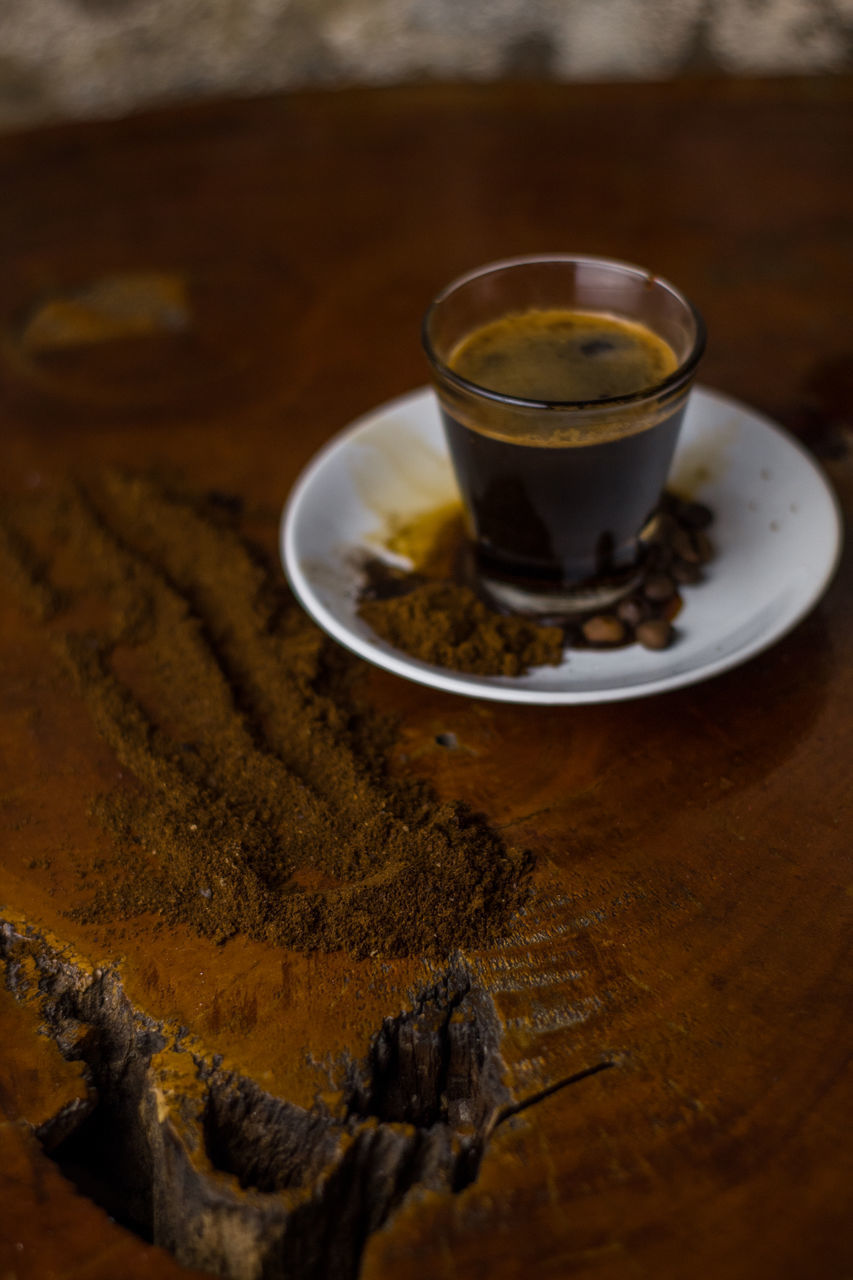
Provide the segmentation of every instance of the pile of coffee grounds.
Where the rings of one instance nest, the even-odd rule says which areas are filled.
[[[411,590],[391,600],[364,600],[358,612],[378,634],[393,646],[424,662],[451,668],[460,672],[517,676],[532,667],[548,664],[558,665],[562,659],[564,636],[561,628],[540,626],[519,616],[502,615],[487,607],[471,588],[450,581],[421,582]]]
[[[633,591],[610,610],[586,613],[568,620],[548,619],[540,621],[500,612],[478,592],[462,521],[454,514],[435,533],[436,541],[409,573],[373,557],[363,566],[364,580],[358,612],[376,634],[392,646],[421,661],[467,673],[516,677],[535,666],[560,664],[565,648],[615,648],[636,642],[649,649],[668,648],[675,636],[673,621],[681,607],[681,587],[698,584],[713,553],[706,530],[714,518],[708,506],[666,493],[643,533],[644,553],[639,579]]]
[[[392,736],[388,723],[358,698],[360,664],[328,640],[292,600],[279,571],[245,536],[241,502],[225,494],[195,496],[160,478],[110,473],[5,506],[0,549],[6,569],[45,628],[96,725],[133,781],[95,804],[97,816],[115,836],[116,857],[98,869],[98,886],[76,915],[85,921],[116,921],[149,911],[221,941],[238,932],[274,944],[300,949],[345,950],[356,956],[446,953],[455,948],[483,946],[502,935],[529,893],[531,857],[512,848],[461,804],[441,802],[422,784],[392,780],[388,767]]]

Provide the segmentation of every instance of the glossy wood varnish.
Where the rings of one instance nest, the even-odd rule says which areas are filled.
[[[274,549],[279,510],[300,469],[325,441],[361,412],[426,380],[417,327],[430,296],[465,268],[536,249],[587,252],[643,263],[678,283],[703,311],[711,337],[700,379],[781,420],[817,452],[848,511],[853,500],[850,246],[853,86],[849,80],[574,88],[536,85],[309,94],[170,110],[115,123],[63,126],[0,139],[0,487],[8,496],[108,464],[170,467],[194,484],[244,495],[258,536]],[[851,990],[851,577],[846,559],[822,603],[786,639],[741,669],[681,692],[629,703],[552,710],[504,707],[437,693],[364,668],[364,690],[400,722],[394,769],[429,780],[441,796],[467,801],[537,859],[534,898],[507,943],[463,958],[497,1010],[506,1089],[514,1102],[493,1132],[476,1179],[463,1190],[413,1192],[365,1246],[362,1277],[547,1277],[838,1280],[853,1268],[849,1223]],[[0,756],[2,762],[0,913],[23,937],[28,927],[85,972],[114,967],[135,1010],[175,1028],[277,1097],[309,1108],[341,1054],[362,1060],[384,1020],[405,1010],[445,963],[283,952],[238,937],[221,946],[147,919],[108,927],[69,920],[81,860],[95,860],[108,839],[89,814],[93,797],[121,783],[121,768],[57,667],[47,636],[7,589],[0,615]],[[33,1130],[88,1093],[82,1070],[42,1034],[36,971],[26,1000],[0,991],[0,1276],[179,1276],[183,1268],[77,1193],[43,1152]],[[185,281],[200,315],[195,348],[157,332],[126,348],[100,343],[48,355],[22,344],[23,319],[41,301],[111,274],[157,272]]]

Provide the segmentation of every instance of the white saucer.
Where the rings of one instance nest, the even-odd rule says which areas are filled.
[[[743,663],[782,637],[816,604],[833,575],[841,548],[841,517],[835,496],[815,462],[792,437],[768,420],[717,392],[696,387],[690,400],[671,477],[672,487],[710,505],[716,516],[712,532],[716,555],[702,584],[684,589],[675,642],[665,651],[650,651],[636,645],[610,651],[568,650],[560,666],[539,667],[518,678],[470,675],[423,663],[388,645],[358,616],[359,559],[380,553],[392,529],[458,498],[434,395],[425,387],[380,407],[345,429],[313,459],[293,489],[281,521],[281,555],[290,583],[306,611],[334,638],[364,658],[399,675],[442,690],[500,701],[557,705],[611,701],[649,695],[698,682]]]

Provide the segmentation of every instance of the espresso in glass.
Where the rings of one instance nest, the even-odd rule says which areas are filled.
[[[664,488],[704,336],[698,313],[673,287],[639,269],[606,260],[567,257],[516,259],[479,270],[450,286],[427,312],[424,332],[451,457],[469,521],[477,572],[484,590],[504,607],[532,614],[572,614],[609,603],[634,585],[642,553],[640,535]]]

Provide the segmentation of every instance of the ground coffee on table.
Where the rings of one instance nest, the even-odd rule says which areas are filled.
[[[133,782],[94,803],[97,816],[115,835],[116,856],[85,879],[98,884],[78,916],[110,921],[152,911],[220,940],[239,932],[278,945],[388,955],[440,952],[486,944],[504,932],[529,893],[531,857],[508,847],[488,825],[459,804],[440,802],[425,785],[392,780],[387,769],[393,731],[357,694],[359,663],[328,640],[292,601],[280,574],[241,534],[241,500],[225,494],[191,495],[157,478],[110,473],[4,504],[2,549],[7,571],[50,636],[96,724]]]

